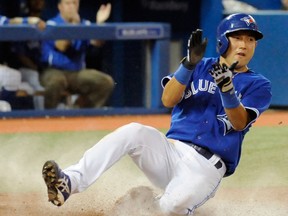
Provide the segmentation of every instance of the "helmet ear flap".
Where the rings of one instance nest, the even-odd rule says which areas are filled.
[[[229,41],[225,34],[222,34],[219,38],[218,36],[217,43],[217,52],[221,55],[223,55],[226,51],[227,50],[229,45]]]
[[[223,42],[222,44],[221,40],[218,39],[217,42],[217,51],[220,55],[221,54],[220,51],[223,45]]]

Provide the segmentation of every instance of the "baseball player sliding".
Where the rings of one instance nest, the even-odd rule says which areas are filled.
[[[271,88],[269,80],[248,68],[247,64],[252,59],[257,43],[263,36],[252,16],[240,13],[227,16],[219,25],[217,31],[217,49],[220,55],[218,58],[203,58],[208,39],[202,38],[202,30],[193,31],[188,42],[187,56],[183,60],[175,73],[162,79],[163,91],[162,100],[164,105],[172,109],[171,126],[166,135],[151,127],[136,123],[132,123],[123,126],[106,136],[85,153],[78,163],[63,170],[60,169],[55,161],[48,161],[44,164],[42,174],[48,189],[49,201],[58,206],[62,206],[71,194],[82,192],[92,184],[110,167],[127,153],[153,184],[163,190],[163,194],[159,200],[159,207],[165,215],[192,215],[194,210],[206,202],[209,198],[213,197],[223,177],[233,174],[239,162],[243,138],[253,123],[269,106],[271,99]]]

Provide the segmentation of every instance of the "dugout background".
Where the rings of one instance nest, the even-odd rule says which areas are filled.
[[[201,1],[181,0],[141,0],[137,1],[133,0],[114,0],[110,1],[92,0],[81,0],[80,7],[80,13],[82,17],[93,21],[100,4],[110,2],[112,3],[112,15],[108,21],[113,23],[122,22],[163,22],[171,24],[170,62],[169,63],[170,69],[167,73],[174,71],[177,67],[180,59],[185,56],[187,40],[192,30],[199,28],[204,29],[204,36],[209,39],[206,56],[213,56],[217,55],[215,47],[216,45],[216,27],[222,18],[228,14],[223,14],[222,0],[205,0]],[[147,61],[147,47],[149,47],[149,41],[136,40],[132,41],[107,41],[104,47],[99,50],[90,50],[88,54],[88,59],[92,67],[98,68],[113,76],[117,83],[114,91],[108,105],[112,107],[145,107],[145,96],[150,89],[146,88],[145,83],[149,61]],[[268,77],[272,81],[273,93],[272,106],[277,107],[287,107],[288,103],[288,99],[283,90],[288,84],[288,72],[285,63],[288,57],[286,42],[288,18],[288,12],[280,11],[281,7],[281,0],[242,0],[248,3],[259,9],[258,14],[253,14],[265,36],[256,49],[256,54],[250,65],[252,68]],[[9,0],[11,1],[0,0],[0,13],[6,15],[10,14],[11,17],[21,14],[21,8],[26,0]],[[46,0],[46,8],[43,13],[43,18],[47,19],[57,14],[57,0]],[[1,48],[0,55],[1,61],[7,57],[5,50]],[[19,8],[14,6],[19,4]]]
[[[184,39],[187,40],[191,31],[199,26],[200,6],[200,1],[191,1],[187,0],[177,1],[141,0],[143,1],[125,0],[121,1],[117,0],[108,1],[80,0],[80,13],[82,17],[91,21],[95,21],[95,15],[101,3],[112,2],[112,14],[108,21],[109,22],[165,22],[171,24],[171,35],[172,33],[171,44],[177,50],[171,56],[171,64],[178,64],[184,54],[182,48]],[[89,67],[100,69],[113,76],[116,82],[115,89],[109,103],[109,106],[118,107],[141,107],[145,106],[145,95],[149,89],[146,88],[145,83],[147,67],[147,47],[149,47],[149,41],[137,40],[132,41],[107,41],[102,49],[93,49],[89,50],[87,59]],[[0,0],[0,8],[3,14],[12,14],[12,17],[21,14],[21,8],[26,0],[12,0],[14,4],[7,4],[7,2]],[[43,12],[43,19],[46,20],[54,16],[58,13],[57,6],[57,0],[46,0],[46,8]],[[2,61],[11,62],[12,56],[8,56],[6,51],[1,50]],[[19,5],[18,9],[15,5]]]

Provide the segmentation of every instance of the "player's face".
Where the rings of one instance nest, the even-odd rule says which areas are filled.
[[[237,61],[239,62],[235,70],[236,71],[242,72],[247,70],[248,68],[248,64],[252,58],[254,54],[257,42],[255,38],[251,32],[247,31],[238,31],[233,33],[232,33],[228,36],[229,42],[229,46],[224,58],[227,64],[230,65],[234,62]]]

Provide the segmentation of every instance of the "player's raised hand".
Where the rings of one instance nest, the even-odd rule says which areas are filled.
[[[201,29],[197,29],[197,30],[192,32],[188,41],[187,54],[186,58],[183,59],[182,62],[185,67],[189,69],[193,69],[199,61],[203,58],[206,48],[208,42],[207,38],[202,39],[202,35],[203,31]]]
[[[232,79],[233,73],[232,73],[238,63],[238,61],[235,61],[228,69],[228,66],[227,65],[223,63],[222,66],[217,62],[212,65],[212,69],[209,70],[210,75],[214,78],[215,82],[219,88],[222,93],[223,91],[223,93],[231,91],[233,88],[233,84]]]

